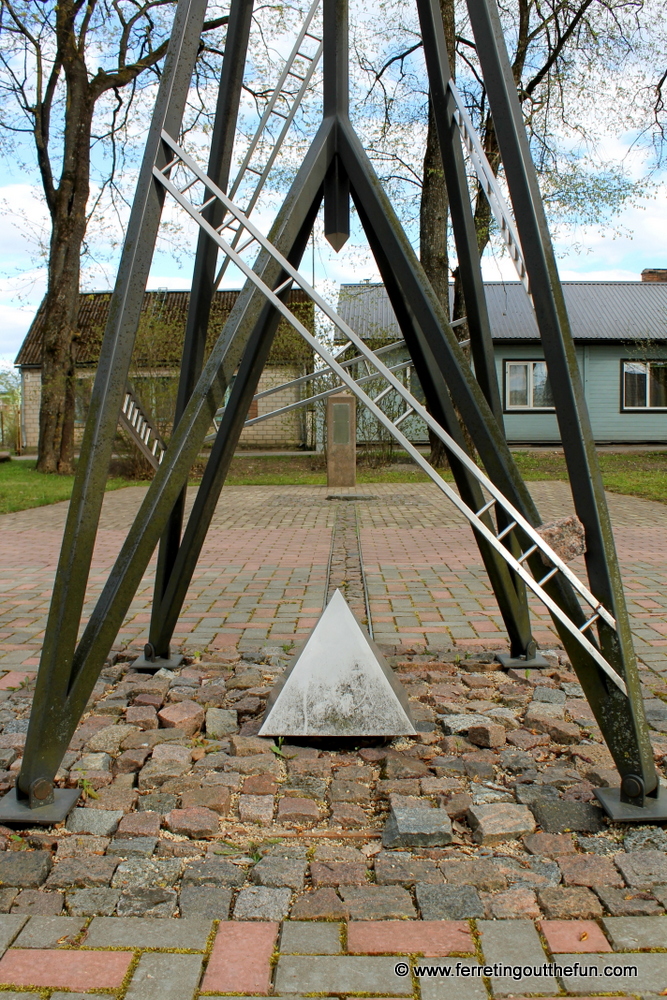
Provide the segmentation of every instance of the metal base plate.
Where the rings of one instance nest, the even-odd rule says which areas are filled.
[[[63,822],[77,802],[80,796],[80,789],[54,789],[54,802],[43,806],[30,808],[27,799],[18,799],[15,788],[4,795],[0,800],[0,824],[19,824],[24,827],[39,825],[49,826],[53,824]]]
[[[147,660],[143,655],[132,661],[132,667],[136,670],[156,672],[162,668],[170,670],[174,670],[182,664],[184,659],[183,655],[174,655],[167,659],[158,657],[153,660]]]
[[[503,653],[497,653],[495,659],[499,661],[504,668],[520,668],[537,669],[546,668],[553,666],[538,652],[533,658],[529,659],[522,657],[513,657],[509,654]]]
[[[667,821],[667,795],[664,791],[656,797],[646,797],[644,806],[640,807],[620,801],[620,786],[611,788],[595,788],[595,794],[611,821],[626,823],[650,823]]]

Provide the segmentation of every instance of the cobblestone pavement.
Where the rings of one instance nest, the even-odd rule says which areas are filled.
[[[0,830],[0,998],[188,1000],[198,996],[363,996],[422,1000],[614,995],[656,999],[667,992],[667,833],[664,827],[610,826],[595,803],[594,787],[616,784],[619,778],[579,686],[545,619],[539,627],[550,668],[502,672],[489,652],[505,643],[470,533],[448,513],[430,487],[359,487],[357,503],[335,502],[322,488],[232,488],[220,509],[186,606],[180,639],[189,658],[181,670],[152,675],[132,671],[133,650],[144,638],[152,594],[149,572],[123,628],[122,641],[107,662],[57,777],[58,785],[81,788],[81,800],[64,825],[50,829]],[[280,746],[256,736],[267,696],[286,664],[292,640],[308,633],[320,613],[335,532],[331,577],[360,602],[357,521],[377,638],[406,689],[419,736],[374,746]],[[64,519],[59,505],[2,517],[5,673],[0,679],[0,793],[12,787],[20,766],[32,694],[34,669]],[[663,679],[667,507],[621,497],[609,498],[641,658],[641,676],[657,767],[664,778],[667,755],[667,679]],[[108,497],[88,597],[90,608],[144,490],[131,488]],[[545,520],[569,511],[565,484],[534,484]]]

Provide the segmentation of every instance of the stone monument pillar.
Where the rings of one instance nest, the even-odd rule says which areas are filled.
[[[327,485],[331,487],[356,486],[356,397],[345,393],[329,396],[327,402]]]

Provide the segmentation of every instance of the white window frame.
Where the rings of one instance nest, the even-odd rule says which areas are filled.
[[[505,412],[515,413],[520,412],[555,412],[555,406],[534,405],[533,400],[534,383],[533,372],[536,364],[545,365],[544,359],[537,359],[525,360],[521,359],[504,361],[505,381]],[[522,365],[528,368],[528,376],[527,380],[528,392],[528,403],[525,405],[511,404],[510,399],[510,366],[517,366]]]
[[[648,359],[644,360],[628,359],[624,359],[621,364],[621,382],[622,404],[622,411],[631,413],[644,412],[667,412],[667,406],[652,406],[650,403],[650,369],[653,364],[662,367],[667,366],[667,359]],[[626,403],[626,367],[632,365],[642,365],[646,367],[646,382],[645,403],[640,406],[633,406]]]

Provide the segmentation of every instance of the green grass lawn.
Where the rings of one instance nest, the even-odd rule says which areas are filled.
[[[74,477],[70,476],[51,475],[35,472],[35,461],[12,460],[0,463],[0,514],[12,512],[56,503],[70,498]],[[107,481],[107,490],[114,490],[137,484],[121,478],[114,478]]]
[[[612,454],[603,452],[599,455],[605,486],[608,491],[637,496],[667,504],[667,453],[648,452]],[[304,454],[291,456],[267,456],[257,457],[240,455],[234,459],[227,481],[228,485],[326,485],[326,473],[322,456]],[[74,478],[36,473],[33,461],[11,461],[0,464],[0,514],[50,504],[69,499]],[[513,454],[525,481],[548,480],[566,480],[568,476],[563,455],[556,452],[536,452],[518,451]],[[358,484],[428,482],[427,475],[404,459],[396,464],[373,468],[361,464],[358,469]],[[137,485],[137,481],[117,477],[107,480],[107,491]],[[442,472],[444,478],[451,480],[451,474],[447,470]]]

